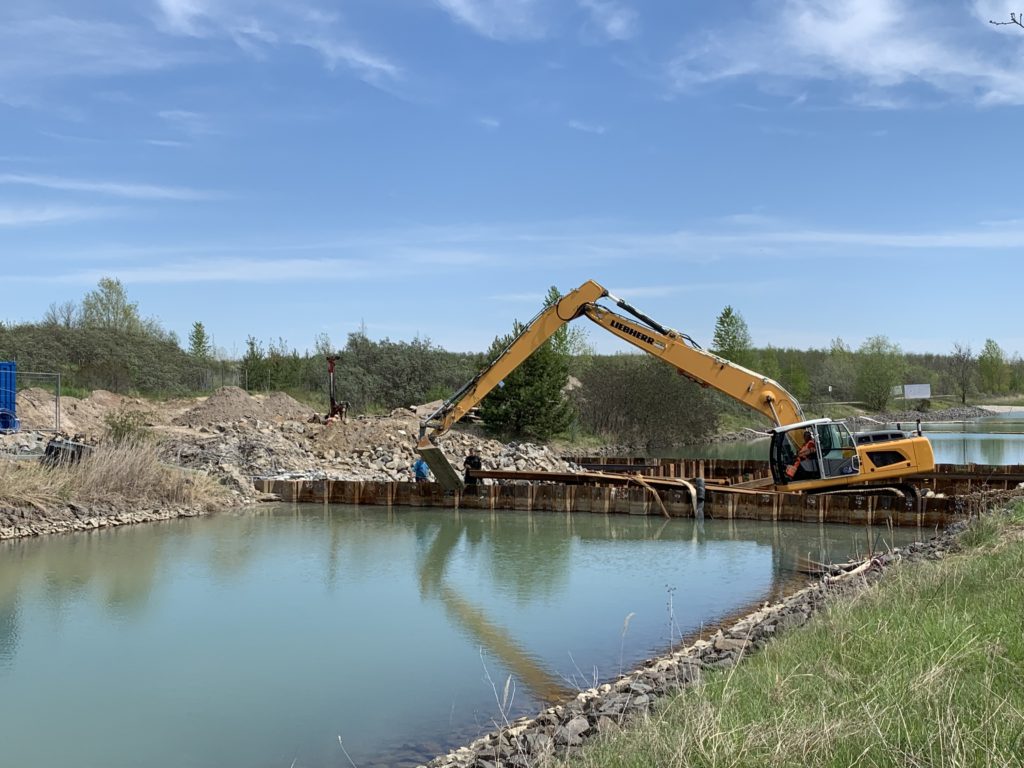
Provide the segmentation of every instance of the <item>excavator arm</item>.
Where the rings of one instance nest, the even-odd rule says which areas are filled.
[[[702,349],[689,336],[656,322],[593,281],[587,281],[533,318],[495,359],[473,379],[422,421],[417,449],[443,486],[453,490],[463,488],[463,481],[436,444],[436,440],[447,431],[560,328],[577,317],[584,316],[614,335],[676,367],[681,374],[702,385],[712,387],[763,414],[776,426],[803,421],[803,414],[798,402],[778,383]],[[604,297],[633,317],[618,314],[596,303]]]

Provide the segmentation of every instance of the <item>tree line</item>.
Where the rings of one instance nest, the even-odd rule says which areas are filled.
[[[200,394],[224,385],[237,385],[252,392],[286,391],[322,410],[326,407],[327,356],[336,357],[337,399],[348,401],[356,413],[376,413],[448,397],[498,355],[524,326],[516,321],[511,334],[498,337],[485,353],[455,353],[420,338],[411,341],[371,340],[363,330],[349,334],[342,348],[335,348],[327,335],[317,336],[312,350],[298,351],[281,339],[265,342],[250,336],[240,357],[232,358],[215,348],[203,322],[195,321],[185,345],[153,319],[144,318],[117,279],[105,278],[79,302],[51,306],[38,323],[0,324],[0,359],[18,361],[20,371],[60,372],[66,389],[86,391],[98,388],[150,396]],[[480,413],[486,427],[498,435],[543,441],[555,436],[591,436],[612,442],[655,447],[699,440],[715,430],[728,413],[746,411],[729,399],[694,384],[663,363],[643,354],[597,355],[590,346],[583,325],[564,326],[482,403]],[[973,394],[1002,395],[1024,392],[1024,363],[1017,354],[1010,358],[992,338],[977,352],[959,343],[947,354],[907,354],[885,336],[870,337],[855,350],[838,338],[826,349],[754,348],[743,315],[728,305],[717,318],[711,348],[714,353],[782,383],[801,403],[857,402],[876,412],[892,405],[894,388],[904,383],[930,384],[933,393],[946,393],[965,403]],[[544,301],[549,306],[561,296],[553,287]]]

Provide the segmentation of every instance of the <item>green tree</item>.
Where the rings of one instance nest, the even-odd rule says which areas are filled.
[[[51,303],[42,321],[43,326],[58,327],[68,329],[75,326],[79,313],[76,304],[70,301],[66,301],[59,304],[55,303]]]
[[[716,354],[734,363],[745,366],[749,366],[751,359],[751,339],[748,327],[742,316],[728,304],[717,318],[713,335],[713,349]]]
[[[978,371],[981,382],[981,387],[984,392],[991,394],[1001,394],[1007,391],[1009,380],[1009,367],[1004,350],[992,339],[986,339],[984,346],[978,357]]]
[[[575,409],[567,394],[571,356],[587,350],[586,337],[582,330],[563,325],[482,401],[480,410],[485,426],[492,433],[542,441],[566,431],[574,421]],[[496,338],[488,353],[488,360],[495,360],[526,327],[516,320],[513,335]],[[561,293],[552,285],[544,299],[544,309],[549,308],[560,300]]]
[[[758,360],[756,367],[757,372],[766,377],[778,382],[782,376],[782,371],[777,348],[769,346],[759,351],[757,356]]]
[[[901,383],[905,363],[900,347],[883,335],[868,338],[858,350],[856,366],[855,392],[858,399],[862,401],[871,409],[881,411],[887,406],[892,396],[892,389]]]
[[[959,397],[962,404],[966,404],[967,395],[972,391],[976,374],[977,364],[970,345],[964,346],[956,342],[948,363],[948,375],[953,389]]]
[[[137,304],[128,301],[127,294],[123,285],[119,279],[104,277],[99,280],[98,287],[86,294],[81,305],[81,321],[84,326],[109,330],[136,333],[150,330],[140,317]]]
[[[268,385],[268,373],[266,360],[262,344],[254,337],[250,335],[246,341],[246,350],[241,362],[244,385],[247,391],[265,389]]]
[[[193,325],[189,335],[189,354],[198,361],[207,362],[212,358],[211,343],[204,326],[202,322],[196,320]]]
[[[587,434],[596,435],[608,441],[646,449],[672,447],[684,444],[701,442],[716,429],[720,412],[714,391],[698,385],[678,373],[674,367],[648,355],[619,354],[610,356],[596,355],[581,375],[581,387],[572,392],[578,411],[581,430]]]
[[[567,357],[577,357],[592,354],[593,351],[589,344],[587,332],[583,327],[570,323],[565,323],[551,336],[551,344],[556,352]],[[556,286],[550,286],[544,301],[544,308],[549,308],[558,302],[563,297]]]
[[[849,401],[855,398],[856,366],[854,354],[842,339],[838,337],[833,339],[811,383],[814,392],[824,398],[835,401]]]
[[[568,429],[574,418],[574,409],[566,393],[569,378],[570,350],[581,343],[579,338],[563,325],[555,334],[537,349],[482,401],[480,410],[485,426],[492,433],[543,441]],[[517,321],[512,336],[496,338],[488,353],[489,360],[495,360],[526,327]],[[546,296],[545,307],[551,307],[561,296],[553,286]]]

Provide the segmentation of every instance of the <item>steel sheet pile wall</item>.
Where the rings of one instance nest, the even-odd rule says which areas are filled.
[[[672,459],[638,459],[607,457],[579,457],[572,460],[584,467],[599,470],[639,473],[644,476],[681,478],[702,477],[708,480],[736,484],[770,476],[768,461],[713,459],[694,460]],[[976,490],[1011,490],[1024,481],[1024,465],[962,465],[940,464],[931,472],[912,479],[913,484],[928,490],[949,495],[969,493]]]
[[[693,517],[690,495],[682,490],[659,491],[660,505],[651,491],[640,487],[620,487],[517,483],[479,486],[474,493],[447,493],[436,483],[395,483],[323,480],[318,481],[255,479],[256,490],[274,494],[288,502],[497,510],[540,511],[568,513],[663,515],[662,505],[671,517]],[[961,497],[922,499],[917,509],[911,502],[893,497],[853,496],[821,496],[761,493],[738,493],[708,488],[705,501],[705,513],[709,518],[865,524],[891,524],[901,526],[940,526],[975,510],[972,505],[983,503]]]

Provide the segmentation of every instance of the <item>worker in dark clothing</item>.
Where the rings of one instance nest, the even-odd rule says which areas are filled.
[[[422,457],[418,457],[413,466],[414,475],[417,483],[429,481],[430,470],[426,462]]]
[[[467,487],[475,487],[478,479],[470,474],[470,470],[478,470],[482,469],[482,459],[473,449],[469,449],[464,460],[464,482]]]

